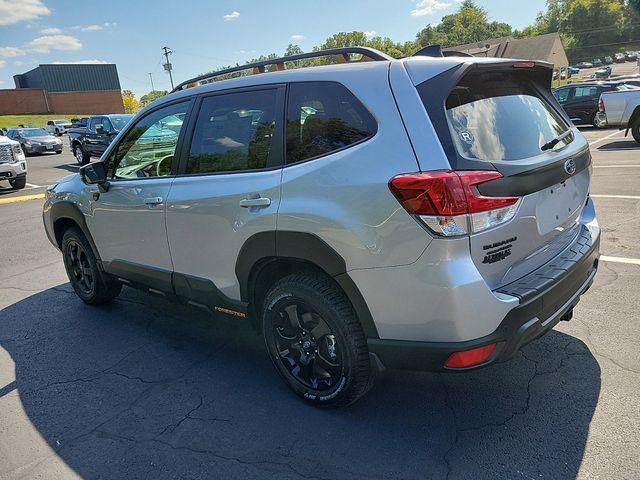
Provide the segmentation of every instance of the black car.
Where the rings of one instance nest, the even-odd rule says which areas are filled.
[[[602,125],[597,117],[598,105],[600,96],[603,92],[615,90],[626,90],[630,88],[621,83],[609,82],[593,82],[589,83],[570,84],[553,90],[554,95],[574,124],[579,125],[592,125],[598,127]]]
[[[63,146],[62,141],[51,134],[42,128],[13,128],[8,130],[6,136],[11,139],[19,142],[26,156],[41,153],[54,152],[58,154],[62,153]]]

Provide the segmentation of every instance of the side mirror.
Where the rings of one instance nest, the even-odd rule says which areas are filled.
[[[99,134],[103,134],[107,133],[103,125],[97,125],[96,128],[96,133]]]
[[[82,181],[88,185],[98,185],[102,192],[106,192],[109,187],[109,183],[107,180],[106,168],[104,162],[96,162],[94,163],[90,163],[81,167],[79,173]]]

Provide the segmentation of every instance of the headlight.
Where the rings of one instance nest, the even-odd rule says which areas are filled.
[[[31,145],[35,143],[36,142],[25,141],[24,143],[25,145],[31,147],[29,146],[33,146]]]
[[[17,156],[21,155],[23,153],[21,148],[19,144],[16,144],[12,146],[14,157]]]

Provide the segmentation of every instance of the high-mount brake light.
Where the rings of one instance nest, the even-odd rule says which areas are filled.
[[[535,62],[518,62],[513,64],[513,68],[534,68],[535,66]]]
[[[441,236],[457,236],[480,232],[509,221],[516,213],[520,197],[488,197],[479,193],[477,185],[501,178],[501,174],[496,171],[451,171],[447,170],[397,175],[388,182],[391,191],[408,213],[414,215],[434,233]]]

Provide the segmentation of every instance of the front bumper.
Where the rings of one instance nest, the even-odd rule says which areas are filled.
[[[20,177],[25,176],[27,172],[27,166],[25,160],[14,163],[0,163],[0,180],[7,180],[14,179]]]
[[[53,144],[51,145],[38,145],[24,146],[26,150],[26,153],[32,154],[37,153],[57,152],[63,149],[63,144]]]
[[[420,342],[397,340],[368,339],[369,352],[373,353],[384,367],[392,369],[424,370],[429,371],[452,371],[443,365],[452,353],[476,348],[493,343],[497,344],[493,353],[484,363],[467,368],[477,368],[509,359],[523,346],[552,329],[559,321],[571,319],[573,309],[582,295],[591,286],[598,266],[600,236],[593,238],[592,233],[586,226],[582,226],[581,232],[571,246],[553,260],[519,280],[499,289],[498,293],[514,296],[520,298],[520,304],[508,313],[495,331],[488,335],[477,339],[461,342]]]

